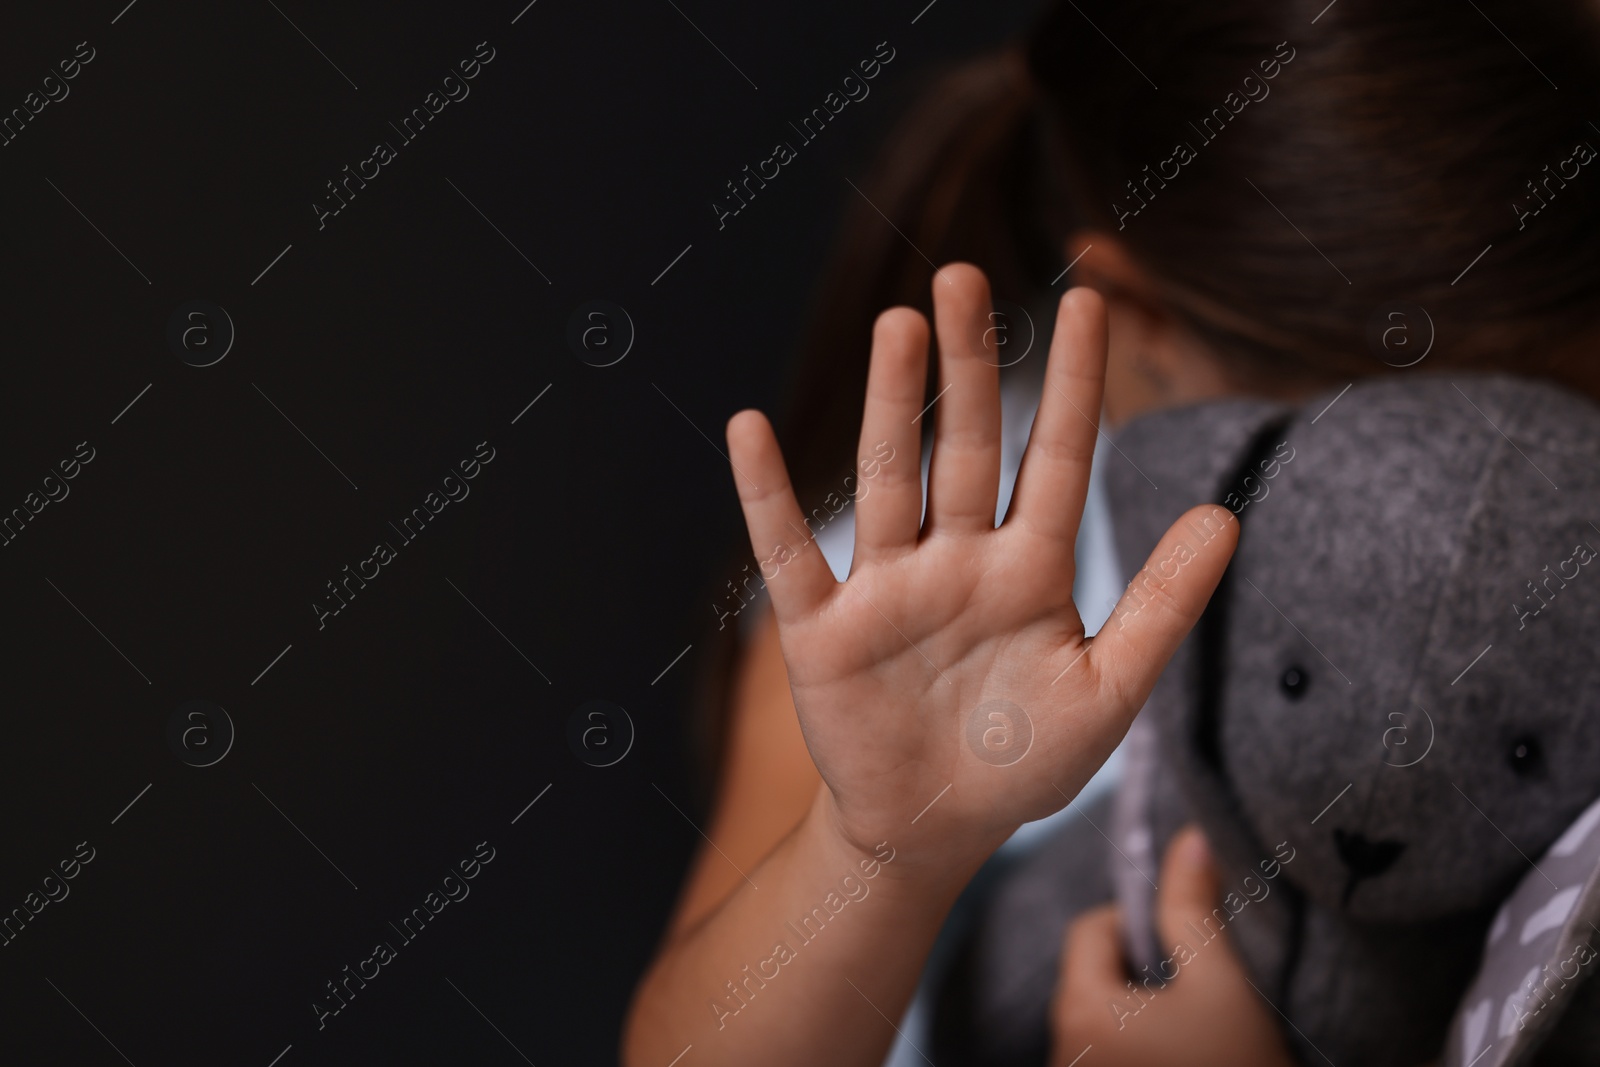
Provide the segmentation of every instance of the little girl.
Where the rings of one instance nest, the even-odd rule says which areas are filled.
[[[1020,824],[1065,807],[1113,749],[1226,567],[1237,530],[1225,507],[1180,514],[1115,611],[1119,622],[1089,639],[1073,603],[1074,549],[1101,412],[1113,427],[1148,410],[1248,394],[1293,402],[1367,374],[1469,367],[1543,376],[1600,396],[1600,365],[1591,357],[1600,310],[1600,180],[1562,165],[1600,141],[1596,11],[1578,0],[1445,5],[1419,0],[1230,0],[1197,6],[1168,0],[1079,0],[1052,6],[1023,46],[964,68],[935,90],[889,146],[824,291],[792,415],[798,447],[787,470],[766,419],[742,412],[727,427],[735,479],[771,603],[738,655],[713,816],[660,953],[636,994],[622,1051],[628,1064],[877,1064],[890,1044],[936,934],[969,879]],[[1169,1041],[1064,1042],[1054,1053],[1063,1067],[1080,1054],[1105,1062],[1274,1062],[1273,1021],[1219,954],[1213,972],[1175,983]],[[1068,269],[1079,286],[1061,297],[1032,430],[1003,522],[994,522],[1001,471],[1000,375],[991,335],[994,297],[1032,306]],[[857,457],[886,456],[855,505],[855,547],[848,581],[837,582],[803,521],[849,461],[847,420],[860,417]],[[1072,990],[1119,985],[1115,933],[1101,925],[1067,951],[1059,1033],[1080,1036]],[[1205,894],[1205,867],[1175,845],[1172,907]],[[927,420],[934,422],[926,498],[917,461]],[[930,339],[937,342],[937,375],[927,375]]]

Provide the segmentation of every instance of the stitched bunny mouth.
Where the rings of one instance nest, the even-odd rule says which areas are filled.
[[[1406,848],[1405,842],[1390,840],[1372,840],[1359,833],[1335,827],[1333,834],[1338,855],[1349,873],[1342,895],[1341,906],[1347,911],[1354,892],[1360,882],[1381,875],[1391,868]]]

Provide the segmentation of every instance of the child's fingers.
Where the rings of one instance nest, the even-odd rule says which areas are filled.
[[[1091,641],[1090,658],[1101,681],[1117,694],[1130,714],[1143,705],[1163,668],[1199,618],[1231,558],[1238,536],[1238,523],[1232,512],[1215,504],[1193,508],[1168,530],[1142,569],[1136,575],[1106,623]]]
[[[913,546],[917,540],[922,516],[921,449],[921,422],[917,418],[925,402],[929,331],[927,321],[915,309],[900,307],[884,311],[876,321],[857,460],[856,483],[856,561],[867,559],[877,553]]]
[[[1128,1036],[1114,1033],[1107,1007],[1128,995],[1125,986],[1127,975],[1121,947],[1120,918],[1116,905],[1107,904],[1083,913],[1070,924],[1063,949],[1051,1017],[1053,1036],[1052,1065],[1076,1064],[1086,1050],[1101,1042],[1117,1046],[1116,1039]],[[1104,1062],[1125,1063],[1137,1057],[1113,1058]],[[1119,1046],[1127,1053],[1126,1043]]]
[[[1203,833],[1192,824],[1175,836],[1167,848],[1162,865],[1156,905],[1156,918],[1163,949],[1169,950],[1178,943],[1190,944],[1198,935],[1192,931],[1215,931],[1221,929],[1212,909],[1220,909],[1220,885]],[[1223,912],[1223,926],[1231,916]]]
[[[744,410],[732,416],[725,430],[741,505],[762,576],[772,597],[775,612],[780,624],[814,608],[837,584],[801,515],[775,435],[766,417],[756,410]]]
[[[927,512],[930,528],[961,532],[993,529],[998,495],[1001,442],[1001,421],[997,366],[984,359],[983,335],[992,323],[989,285],[981,271],[972,265],[956,263],[940,269],[933,280],[940,391],[930,414],[936,422],[931,464]]]
[[[1108,904],[1083,913],[1069,925],[1063,951],[1058,986],[1058,995],[1065,1008],[1080,1009],[1086,1001],[1094,1003],[1098,1011],[1107,990],[1120,991],[1125,970],[1120,939],[1120,922],[1116,906]]]
[[[1040,400],[1006,520],[1018,519],[1030,529],[1073,545],[1084,506],[1103,393],[1107,347],[1106,307],[1098,294],[1086,288],[1074,288],[1062,296]]]

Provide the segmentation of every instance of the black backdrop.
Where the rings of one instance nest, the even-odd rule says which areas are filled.
[[[96,0],[7,12],[0,113],[13,116],[0,149],[5,297],[0,602],[6,607],[0,858],[0,1058],[9,1063],[602,1063],[611,1061],[627,997],[661,927],[702,818],[685,754],[686,696],[711,583],[740,527],[719,438],[727,415],[750,403],[773,409],[833,224],[879,137],[936,68],[1016,28],[1021,12],[957,0],[757,6],[701,1],[313,5],[300,0]],[[724,229],[711,201],[885,40],[896,59]],[[574,314],[591,299],[612,302],[595,324],[587,365],[567,338]],[[589,748],[568,744],[574,712],[597,698],[627,710],[598,720]],[[374,976],[318,1027],[346,967]],[[370,178],[320,222],[346,166]],[[396,127],[433,92],[436,112],[409,142]],[[464,81],[459,62],[493,54]],[[395,526],[419,507],[410,541]],[[383,141],[394,158],[364,164]]]

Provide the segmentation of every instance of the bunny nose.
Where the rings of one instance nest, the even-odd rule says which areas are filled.
[[[1372,840],[1357,832],[1349,832],[1337,827],[1333,832],[1338,856],[1349,873],[1343,896],[1343,906],[1347,908],[1357,885],[1360,881],[1383,874],[1394,864],[1406,847],[1404,842],[1392,840]]]

